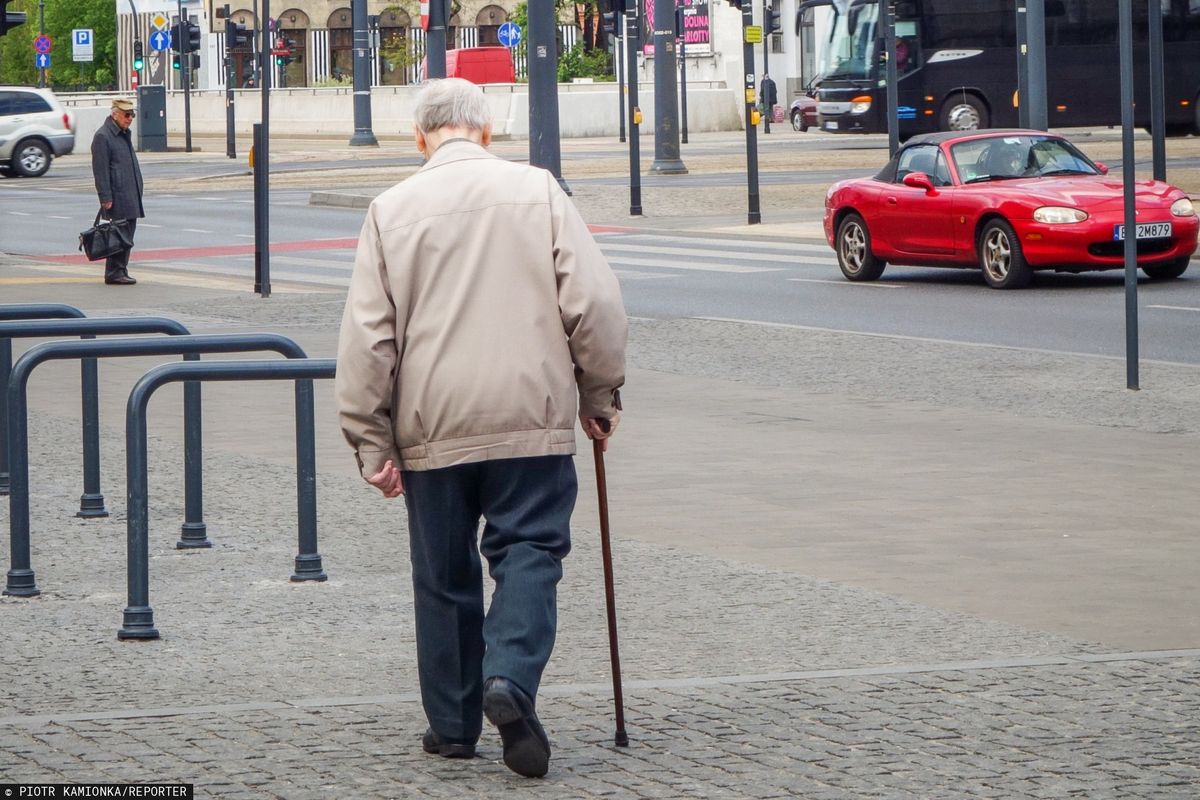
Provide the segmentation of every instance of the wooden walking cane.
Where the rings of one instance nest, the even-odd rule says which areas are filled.
[[[616,722],[616,730],[614,740],[617,746],[628,746],[629,740],[625,729],[618,643],[613,574],[609,527],[606,481],[603,454],[603,440],[593,438],[593,448],[597,485],[604,576],[607,613],[607,620],[612,671]],[[601,419],[600,424],[606,432],[609,428],[609,422]]]

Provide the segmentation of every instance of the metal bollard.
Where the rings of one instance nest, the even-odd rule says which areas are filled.
[[[7,387],[12,365],[11,354],[11,338],[0,338],[0,496],[8,494],[9,480],[8,454],[4,436],[8,416],[7,395]],[[63,318],[86,318],[84,312],[73,306],[62,304],[2,304],[0,308],[0,321]]]
[[[118,356],[176,355],[197,357],[202,353],[221,353],[272,350],[293,359],[306,358],[305,353],[292,339],[276,334],[258,333],[190,336],[178,336],[162,339],[151,338],[53,342],[39,344],[27,351],[14,365],[9,388],[10,417],[8,423],[11,462],[10,537],[11,562],[4,594],[25,597],[40,595],[30,563],[30,538],[28,452],[28,418],[27,385],[32,370],[43,361]],[[199,382],[188,382],[185,387],[185,426],[199,421]],[[185,507],[190,510],[201,506],[202,486],[199,482],[199,473],[185,470]],[[181,540],[177,547],[211,546],[205,538],[201,542]],[[197,400],[194,409],[188,406],[187,386],[194,387]],[[200,442],[197,438],[194,450],[184,457],[201,461]],[[190,532],[185,522],[184,536]],[[185,432],[185,445],[190,441]]]
[[[313,388],[312,379],[335,377],[336,363],[335,359],[299,359],[282,362],[270,361],[203,362],[161,365],[148,371],[133,387],[127,405],[126,428],[128,505],[127,540],[127,606],[123,613],[123,625],[118,632],[118,639],[155,639],[159,637],[149,600],[147,405],[154,391],[168,382],[186,381],[295,380],[298,526],[299,549],[291,581],[326,580],[317,546]]]
[[[0,339],[75,336],[90,338],[96,335],[159,333],[171,335],[187,335],[189,330],[177,321],[159,317],[135,317],[130,318],[0,321]],[[81,359],[83,453],[84,485],[77,517],[96,518],[108,516],[100,486],[98,374],[95,357]],[[199,386],[185,388],[185,409],[195,409],[195,424],[199,426]],[[6,462],[10,459],[8,446],[4,443],[8,424],[4,424],[4,433],[0,433],[0,449],[5,455]],[[11,377],[6,373],[0,386],[4,391],[7,406],[7,390]],[[7,420],[7,412],[0,420]]]

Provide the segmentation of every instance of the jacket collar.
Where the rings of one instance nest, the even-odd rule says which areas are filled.
[[[117,136],[125,135],[129,135],[130,131],[127,129],[123,130],[110,115],[110,116],[106,118],[105,123],[111,133]]]
[[[436,150],[431,158],[421,167],[420,171],[431,169],[445,164],[465,160],[498,158],[480,145],[465,139],[453,139],[445,142]]]

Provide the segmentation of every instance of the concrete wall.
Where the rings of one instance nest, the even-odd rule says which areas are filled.
[[[271,90],[271,136],[347,137],[354,133],[353,96],[348,88]],[[617,136],[619,125],[617,84],[561,84],[559,93],[560,131],[562,138]],[[688,132],[739,130],[742,126],[741,109],[734,95],[721,82],[688,83]],[[372,130],[379,137],[411,136],[412,110],[416,87],[375,87],[372,92]],[[525,84],[485,86],[485,95],[493,111],[495,134],[520,138],[528,138],[528,96]],[[58,97],[77,114],[77,147],[90,147],[91,136],[109,112],[112,94],[64,95]],[[225,92],[204,91],[191,93],[192,132],[194,136],[225,136]],[[248,136],[261,115],[261,94],[250,89],[233,92],[237,135]],[[181,92],[167,94],[167,123],[170,136],[182,135],[184,128],[184,100]],[[653,135],[653,84],[649,83],[639,86],[639,99],[644,118],[642,135]]]

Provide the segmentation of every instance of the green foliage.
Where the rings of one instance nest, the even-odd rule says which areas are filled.
[[[557,78],[559,82],[568,82],[577,77],[589,77],[601,80],[612,80],[612,73],[608,52],[601,50],[586,51],[583,42],[578,42],[559,57],[558,64],[558,74]]]
[[[76,89],[102,90],[111,89],[116,83],[116,16],[114,0],[45,0],[45,33],[53,39],[52,66],[47,72],[48,85],[52,88],[61,87]],[[27,23],[10,31],[0,39],[0,84],[37,85],[38,71],[34,65],[33,41],[39,33],[39,0],[17,0],[9,6],[9,11],[24,11],[27,15]],[[94,31],[94,60],[90,62],[72,62],[72,29],[89,28]]]

